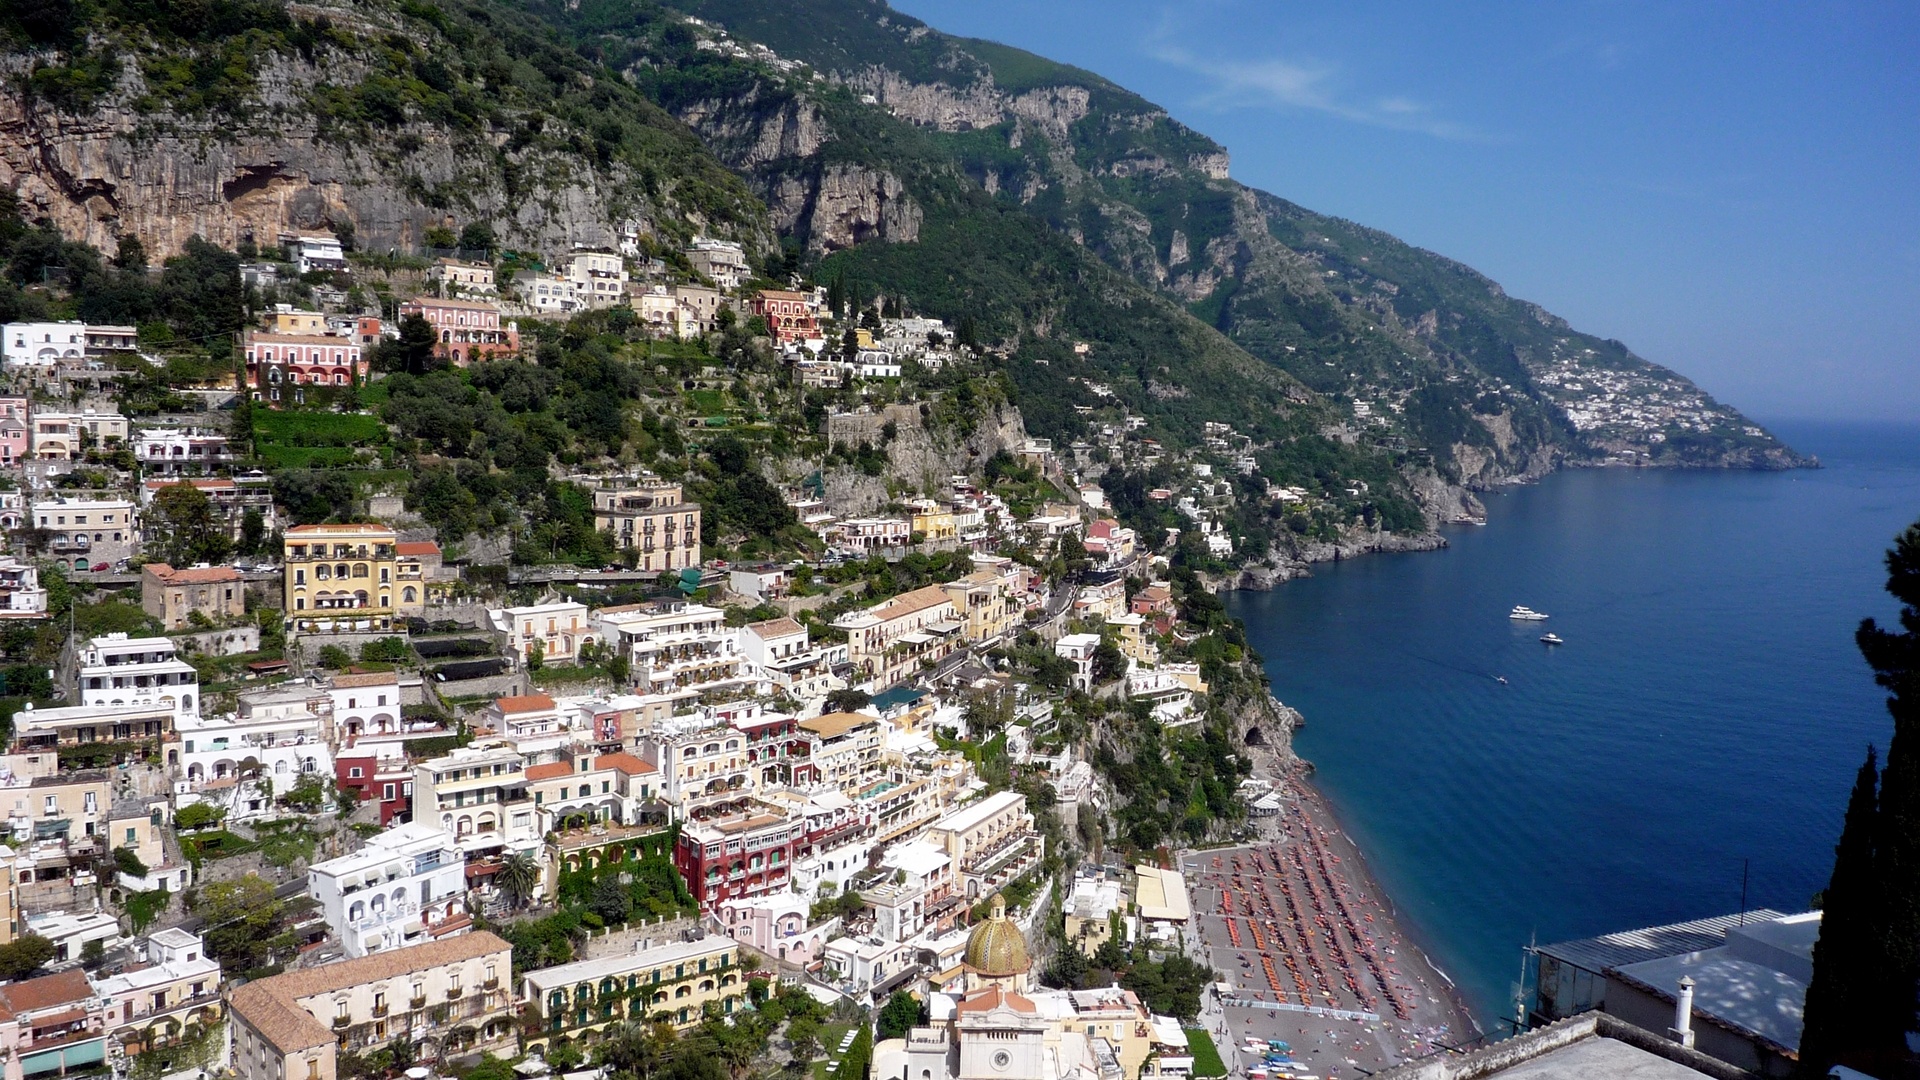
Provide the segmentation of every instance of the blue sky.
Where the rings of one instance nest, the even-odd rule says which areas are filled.
[[[1723,400],[1763,418],[1920,420],[1920,5],[1888,3],[1705,4],[1636,2],[1390,4],[1362,0],[1312,5],[1231,0],[897,0],[895,6],[949,32],[998,40],[1095,71],[1145,96],[1229,147],[1236,179],[1321,211],[1350,218],[1465,262],[1590,332],[1623,340],[1644,356],[1685,373]]]

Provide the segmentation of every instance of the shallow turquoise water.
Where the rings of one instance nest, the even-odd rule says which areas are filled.
[[[1799,911],[1824,884],[1850,780],[1869,741],[1883,746],[1892,726],[1851,635],[1862,616],[1892,616],[1880,557],[1895,533],[1920,516],[1920,429],[1776,425],[1795,448],[1822,456],[1825,470],[1784,473],[1573,471],[1489,500],[1489,526],[1451,530],[1445,552],[1367,558],[1317,568],[1314,578],[1228,598],[1265,660],[1276,694],[1308,718],[1296,744],[1412,927],[1489,1026],[1508,1016],[1523,945],[1738,910],[1746,859],[1748,905]],[[1551,614],[1547,623],[1511,623],[1505,615],[1517,603]],[[1549,629],[1568,642],[1551,650],[1536,639]]]

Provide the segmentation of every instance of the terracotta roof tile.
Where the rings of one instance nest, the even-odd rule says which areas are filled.
[[[625,752],[616,752],[600,755],[597,760],[597,766],[601,768],[612,768],[628,775],[644,775],[658,772],[656,767],[645,761]]]
[[[165,563],[152,563],[143,568],[143,572],[149,572],[165,584],[204,584],[237,582],[241,580],[241,574],[231,566],[177,569]]]
[[[553,762],[526,767],[524,775],[528,781],[541,781],[573,774],[573,767],[568,762]]]
[[[414,541],[412,542],[400,542],[395,545],[396,554],[403,556],[412,556],[437,555],[441,554],[441,550],[438,544],[432,541]]]
[[[391,672],[371,672],[367,673],[343,674],[331,676],[330,687],[337,689],[359,688],[386,685],[398,685],[398,674]]]
[[[792,618],[783,617],[749,624],[745,628],[753,631],[762,639],[796,634],[804,632],[803,627]]]
[[[499,697],[493,704],[504,714],[508,714],[551,710],[555,708],[554,699],[545,694],[531,694],[528,695]]]
[[[230,1000],[235,1015],[283,1053],[327,1045],[335,1040],[331,1029],[299,1004],[299,999],[498,953],[510,953],[511,945],[490,932],[480,931],[275,976],[234,989]],[[81,981],[85,985],[84,975],[76,971]]]
[[[0,997],[3,997],[9,1010],[16,1015],[44,1010],[76,1002],[84,1002],[94,995],[84,972],[74,969],[19,982],[0,986]]]

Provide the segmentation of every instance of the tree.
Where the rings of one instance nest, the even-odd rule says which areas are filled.
[[[495,877],[495,884],[514,909],[523,908],[534,896],[539,883],[540,869],[530,856],[523,852],[515,852],[505,859]]]
[[[333,670],[341,670],[350,666],[352,661],[350,656],[343,647],[336,645],[327,645],[320,650],[317,656],[317,661],[320,666]]]
[[[416,375],[424,374],[437,366],[435,353],[438,343],[438,333],[430,322],[419,314],[409,314],[400,319],[400,334],[395,346],[399,370]]]
[[[193,911],[205,921],[203,933],[207,954],[220,962],[224,970],[236,974],[262,966],[270,955],[274,939],[281,931],[283,907],[271,883],[255,874],[249,874],[235,880],[210,882],[200,889]]]
[[[291,469],[278,472],[273,479],[274,502],[285,509],[293,524],[320,524],[337,515],[351,515],[354,491],[351,482],[339,472],[309,469]]]
[[[495,245],[496,239],[490,224],[486,222],[469,222],[461,231],[459,238],[459,247],[468,252],[481,252],[490,251]]]
[[[27,977],[54,958],[58,948],[48,939],[36,934],[26,934],[0,947],[0,980],[15,981]]]
[[[1125,674],[1127,667],[1127,660],[1122,651],[1112,641],[1104,640],[1096,648],[1093,655],[1093,670],[1095,681],[1099,683],[1110,682]]]
[[[903,990],[892,993],[880,1011],[877,1021],[878,1029],[878,1038],[882,1040],[904,1038],[910,1029],[925,1022],[928,1014],[921,1002],[908,992]]]
[[[387,636],[362,645],[359,655],[362,661],[386,663],[406,663],[411,657],[411,650],[404,638],[397,636]]]
[[[193,830],[217,823],[223,819],[226,813],[225,809],[204,803],[196,803],[181,808],[174,814],[174,823],[177,828],[184,830]]]
[[[790,1021],[786,1033],[789,1043],[791,1055],[797,1060],[809,1062],[820,1056],[819,1023],[811,1017],[802,1016]]]
[[[610,874],[595,883],[587,905],[589,911],[598,916],[609,926],[623,924],[632,917],[632,899],[630,891],[619,879],[617,875]]]
[[[1855,641],[1879,685],[1889,691],[1886,705],[1895,723],[1884,770],[1880,773],[1877,810],[1873,808],[1872,753],[1856,778],[1829,885],[1807,1000],[1801,1074],[1820,1076],[1832,1062],[1856,1063],[1875,1070],[1904,1067],[1907,1032],[1914,1028],[1916,975],[1920,975],[1920,522],[1902,532],[1886,555],[1887,591],[1902,604],[1898,629],[1883,627],[1870,617],[1856,630]]]
[[[241,527],[241,538],[237,547],[239,554],[252,555],[260,553],[267,533],[265,518],[262,512],[257,508],[249,507],[243,513]]]
[[[1842,1054],[1872,1045],[1875,1039],[1865,1022],[1880,1009],[1871,999],[1879,991],[1877,975],[1879,957],[1873,930],[1881,904],[1874,864],[1877,841],[1877,765],[1875,749],[1869,747],[1848,804],[1830,883],[1823,893],[1821,929],[1813,951],[1813,978],[1807,990],[1799,1055],[1803,1073],[1823,1077]]]
[[[825,699],[825,707],[831,712],[852,712],[865,707],[872,701],[871,695],[856,688],[845,688],[829,693]]]
[[[226,525],[220,518],[207,494],[189,482],[183,480],[163,488],[153,496],[151,514],[161,553],[168,562],[184,567],[200,563],[223,564],[232,553],[233,545]]]
[[[1881,782],[1875,862],[1884,913],[1879,944],[1882,954],[1876,970],[1884,973],[1883,999],[1889,1012],[1879,1029],[1886,1046],[1897,1046],[1914,1026],[1916,976],[1920,976],[1920,522],[1904,531],[1887,555],[1888,592],[1901,602],[1900,631],[1884,628],[1870,617],[1862,622],[1855,641],[1874,673],[1876,682],[1891,693],[1886,703],[1895,723]]]

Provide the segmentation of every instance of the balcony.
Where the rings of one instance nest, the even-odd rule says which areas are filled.
[[[337,1031],[343,1031],[351,1026],[351,1017],[342,1015],[333,1018],[332,1027]]]
[[[463,989],[458,985],[449,987],[445,994],[448,1001],[458,1001],[463,995]]]
[[[378,1019],[383,1018],[389,1015],[389,1007],[383,1002],[375,1004],[370,1011],[373,1018]]]
[[[418,1011],[424,1009],[427,1004],[427,998],[423,995],[410,998],[409,1003],[409,1009],[412,1011]]]
[[[481,989],[485,992],[491,992],[498,989],[500,985],[500,981],[497,977],[485,979],[481,984]]]

